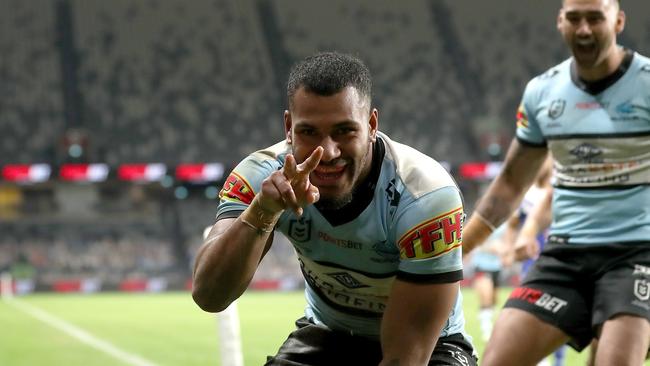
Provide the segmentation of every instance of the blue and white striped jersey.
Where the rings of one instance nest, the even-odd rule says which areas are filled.
[[[378,140],[374,147],[373,170],[376,179],[367,188],[368,199],[363,207],[342,209],[335,219],[326,216],[312,205],[305,208],[301,218],[289,210],[282,214],[276,226],[292,243],[298,256],[306,284],[307,316],[331,328],[373,338],[378,338],[381,318],[395,277],[411,281],[429,283],[448,283],[462,280],[461,232],[464,215],[462,198],[459,189],[447,171],[435,160],[405,145],[392,141],[384,134],[378,132]],[[220,195],[221,199],[216,218],[236,217],[245,209],[259,190],[264,179],[283,165],[286,154],[291,152],[291,147],[284,141],[264,150],[258,151],[245,158],[231,173]],[[465,330],[460,294],[441,335],[461,333],[469,340]],[[345,213],[350,210],[357,212],[351,216]]]
[[[586,84],[577,78],[570,58],[530,81],[525,91],[518,113],[516,136],[521,143],[536,146],[548,146],[554,157],[554,174],[553,221],[549,235],[572,244],[594,244],[648,242],[650,238],[650,59],[628,50],[626,59],[615,74],[596,84]]]

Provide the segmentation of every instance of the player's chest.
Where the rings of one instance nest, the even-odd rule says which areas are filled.
[[[548,137],[579,135],[599,135],[603,136],[650,131],[650,97],[645,93],[635,93],[624,90],[616,90],[612,92],[600,94],[596,96],[581,92],[565,94],[561,93],[551,93],[538,105],[535,116],[544,135]]]
[[[299,253],[315,261],[333,263],[337,263],[344,267],[375,268],[395,267],[399,260],[399,251],[390,239],[386,223],[379,217],[369,217],[364,220],[363,216],[359,219],[343,225],[331,226],[322,216],[311,214],[307,210],[301,218],[290,217],[281,224],[280,229],[291,242]]]

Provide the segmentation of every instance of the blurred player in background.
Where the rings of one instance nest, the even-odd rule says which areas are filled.
[[[500,278],[502,266],[501,242],[504,230],[504,226],[498,229],[478,248],[471,255],[471,266],[474,272],[473,287],[477,294],[479,301],[479,311],[478,315],[482,338],[485,342],[488,340],[492,331],[495,309],[498,299],[498,290],[500,286]]]
[[[295,247],[305,279],[307,306],[304,316],[274,357],[269,357],[267,365],[477,365],[473,348],[465,332],[459,283],[462,277],[461,231],[464,215],[461,195],[453,179],[439,163],[409,147],[393,141],[378,130],[378,110],[371,107],[371,78],[367,68],[358,58],[336,53],[323,53],[303,60],[292,68],[288,84],[289,110],[284,113],[285,140],[248,156],[232,171],[221,192],[216,223],[198,253],[193,276],[193,298],[202,309],[212,312],[222,311],[245,291],[259,264],[270,247],[275,230],[282,232]]]
[[[532,80],[525,90],[518,115],[516,138],[511,144],[502,170],[480,201],[464,232],[464,247],[468,251],[483,242],[494,228],[512,214],[543,164],[549,148],[554,158],[553,219],[546,245],[520,287],[514,290],[499,317],[483,357],[482,366],[534,365],[566,341],[580,352],[594,339],[599,338],[595,365],[641,365],[646,356],[650,341],[650,59],[617,44],[617,35],[625,26],[625,15],[616,0],[564,0],[557,19],[557,26],[569,47],[572,57]]]

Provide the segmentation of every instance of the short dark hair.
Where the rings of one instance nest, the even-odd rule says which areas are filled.
[[[621,0],[615,0],[616,3],[619,7],[620,9]],[[563,0],[561,2],[563,7],[565,0]]]
[[[354,87],[362,97],[366,97],[370,104],[372,83],[370,71],[363,61],[358,58],[348,54],[344,54],[336,52],[323,52],[308,57],[293,66],[289,75],[287,87],[287,94],[289,106],[291,107],[294,94],[299,88],[304,87],[306,91],[325,96],[330,96],[339,92],[349,86]]]

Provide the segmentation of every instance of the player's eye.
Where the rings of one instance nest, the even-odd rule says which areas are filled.
[[[315,129],[307,128],[302,128],[297,130],[297,133],[301,135],[308,136],[312,136],[316,135],[316,131]]]
[[[575,15],[568,15],[565,17],[567,21],[574,25],[579,24],[581,19],[579,16]]]
[[[595,15],[590,15],[586,17],[587,22],[590,24],[596,24],[604,20],[604,17],[602,15],[598,14],[593,14]]]
[[[336,132],[340,135],[344,135],[352,133],[356,131],[354,128],[348,127],[340,127],[342,128],[338,128]]]

